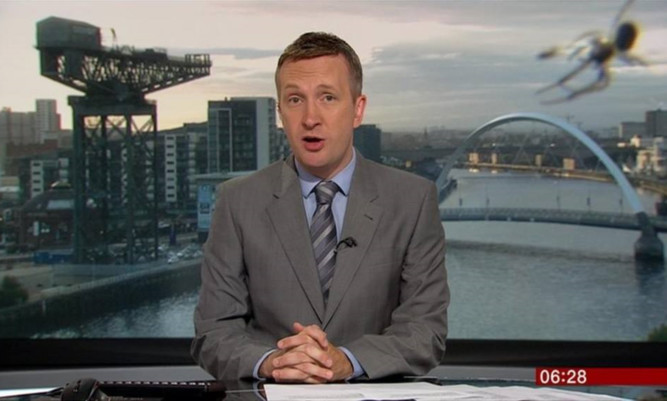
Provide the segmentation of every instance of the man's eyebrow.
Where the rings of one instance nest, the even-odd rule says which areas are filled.
[[[337,89],[335,86],[326,84],[321,84],[317,86],[317,89],[320,90],[337,91]]]
[[[300,89],[298,85],[294,84],[287,84],[281,89],[283,90],[287,90]]]
[[[325,84],[321,84],[316,87],[316,90],[320,91],[324,90],[325,91],[338,92],[338,90],[335,85]],[[292,90],[301,91],[301,87],[299,85],[291,83],[287,83],[283,88],[282,86],[281,91],[288,91]]]

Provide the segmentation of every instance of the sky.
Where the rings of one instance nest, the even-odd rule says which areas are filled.
[[[426,128],[473,129],[496,117],[515,112],[539,112],[570,119],[587,129],[612,127],[623,121],[643,121],[645,112],[667,106],[667,16],[667,0],[636,0],[623,17],[643,27],[633,52],[648,62],[649,66],[629,66],[617,61],[612,64],[613,81],[607,89],[556,105],[544,105],[540,101],[564,95],[558,88],[537,96],[535,92],[565,75],[579,62],[563,57],[540,61],[535,55],[556,45],[566,45],[585,32],[600,30],[605,36],[614,36],[610,25],[626,0],[563,0],[301,1],[186,1],[182,0],[92,1],[28,1],[1,0],[0,5],[0,106],[17,111],[33,111],[35,98],[56,98],[65,129],[71,127],[71,112],[66,97],[80,93],[40,75],[35,23],[52,15],[82,21],[101,27],[108,45],[113,27],[119,45],[166,48],[169,54],[210,53],[213,64],[210,76],[147,95],[158,104],[158,129],[164,129],[206,120],[207,101],[237,96],[275,96],[274,73],[276,61],[283,49],[304,31],[323,31],[335,33],[352,45],[358,53],[364,68],[364,91],[369,98],[364,123],[377,124],[385,131],[420,132]],[[592,69],[577,77],[578,85],[596,79]]]

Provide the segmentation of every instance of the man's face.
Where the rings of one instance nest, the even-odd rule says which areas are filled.
[[[312,174],[324,179],[330,178],[342,170],[351,160],[353,152],[353,130],[361,124],[366,102],[365,95],[359,95],[353,98],[349,68],[346,59],[340,55],[285,62],[278,72],[277,82],[279,99],[279,112],[290,146],[297,160]]]

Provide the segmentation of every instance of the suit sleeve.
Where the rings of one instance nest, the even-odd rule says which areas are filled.
[[[191,353],[200,366],[219,380],[236,380],[240,378],[252,378],[253,370],[257,361],[274,346],[251,336],[247,330],[247,323],[250,317],[251,307],[247,284],[247,273],[244,264],[240,231],[234,221],[233,206],[240,207],[238,202],[233,202],[227,190],[228,185],[222,185],[219,191],[207,241],[204,246],[204,256],[201,268],[201,287],[199,301],[194,313],[195,336],[191,348]]]
[[[418,216],[412,228],[413,231],[404,257],[401,278],[399,306],[392,312],[390,325],[379,335],[365,335],[347,344],[339,344],[348,348],[361,364],[368,378],[372,379],[392,375],[423,375],[439,364],[445,352],[445,341],[447,333],[447,309],[450,297],[445,266],[445,237],[439,213],[435,186],[431,185],[423,197]]]

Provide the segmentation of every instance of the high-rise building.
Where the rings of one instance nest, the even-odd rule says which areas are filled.
[[[186,123],[182,127],[158,133],[158,148],[163,148],[165,152],[158,151],[158,163],[163,169],[163,181],[161,172],[158,173],[159,191],[164,190],[164,200],[167,211],[181,214],[195,211],[197,195],[197,186],[193,179],[195,175],[206,173],[207,169],[206,149],[207,141],[208,123]]]
[[[8,109],[4,108],[0,111],[0,176],[5,176],[7,157],[7,145],[9,142],[9,113]]]
[[[271,144],[276,141],[278,133],[276,123],[276,103],[274,98],[268,97],[239,97],[218,101],[209,101],[208,106],[208,173],[258,170],[268,165],[272,160]]]
[[[667,137],[667,110],[656,109],[658,110],[647,111],[645,116],[646,132],[647,136],[652,138],[663,137]]]
[[[271,151],[270,160],[273,161],[283,159],[288,156],[291,152],[291,150],[288,142],[283,128],[278,128],[275,135],[272,137],[270,147]]]
[[[0,112],[0,140],[5,143],[22,144],[34,143],[35,133],[35,112],[15,112],[8,108],[3,108]]]
[[[643,122],[621,122],[619,126],[619,139],[625,140],[629,140],[633,137],[637,136],[642,137],[646,136],[646,124]]]
[[[20,155],[14,160],[15,168],[15,175],[19,178],[20,196],[20,203],[23,203],[47,191],[55,182],[70,183],[71,171],[72,167],[71,160],[72,155],[70,150],[60,151],[54,148],[50,150],[43,150],[38,153],[27,155]]]
[[[8,108],[3,108],[0,112],[0,172],[4,173],[9,156],[7,153],[7,145],[12,144],[19,145],[31,143],[35,135],[35,112],[15,112]]]
[[[60,116],[56,111],[56,100],[50,99],[38,99],[36,102],[36,112],[16,112],[11,110],[11,108],[3,108],[0,112],[0,172],[4,171],[8,162],[7,145],[27,145],[40,144],[44,143],[45,138],[59,138],[61,134],[60,123]]]
[[[36,136],[32,142],[43,143],[45,138],[49,133],[61,131],[60,122],[60,116],[57,112],[57,107],[56,100],[52,99],[37,99],[36,102],[35,127],[35,134]]]
[[[354,146],[365,158],[380,163],[381,161],[381,142],[382,130],[374,124],[362,124],[354,130]]]

